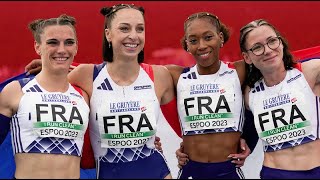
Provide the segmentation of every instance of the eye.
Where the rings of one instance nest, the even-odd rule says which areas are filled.
[[[75,40],[71,39],[70,40],[66,40],[65,43],[65,45],[70,46],[74,45],[75,44]]]
[[[211,35],[207,35],[203,38],[207,41],[209,41],[214,37]]]
[[[138,27],[137,26],[136,31],[140,33],[144,31],[144,27]]]
[[[253,51],[259,51],[263,49],[263,45],[259,44],[255,45],[250,49]]]
[[[120,31],[124,32],[128,32],[129,30],[129,28],[127,27],[123,27],[125,26],[121,27],[120,28],[119,27]]]
[[[193,45],[195,45],[197,42],[197,40],[195,39],[188,39],[188,42]]]
[[[49,40],[45,43],[52,46],[54,45],[58,45],[60,43],[56,40]]]
[[[270,45],[277,43],[278,42],[278,38],[271,38],[270,40],[269,38],[268,44],[272,44]]]

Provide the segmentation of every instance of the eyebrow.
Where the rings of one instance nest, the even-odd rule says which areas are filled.
[[[46,42],[51,41],[59,41],[59,40],[55,38],[50,38],[52,39],[47,39]],[[75,39],[73,38],[69,38],[67,39],[63,40],[65,41],[75,41]]]
[[[209,33],[215,34],[211,31],[206,31],[200,34],[203,35],[207,35]],[[191,34],[186,37],[194,37],[198,35]]]
[[[124,25],[131,26],[129,23],[120,23],[120,25]],[[137,25],[143,25],[144,27],[144,23],[140,23]]]

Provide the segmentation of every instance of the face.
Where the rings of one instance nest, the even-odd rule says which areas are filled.
[[[271,27],[267,26],[261,26],[254,29],[250,32],[249,32],[247,36],[245,45],[246,49],[256,48],[258,43],[264,45],[265,50],[263,54],[258,56],[252,53],[254,52],[251,51],[245,52],[244,51],[243,56],[245,60],[248,64],[252,64],[253,63],[255,67],[257,67],[262,73],[265,72],[274,72],[275,69],[277,69],[282,66],[284,69],[283,56],[283,46],[280,40],[280,44],[279,47],[273,50],[268,47],[267,42],[269,42],[271,46],[272,42],[272,40],[277,36],[275,32]]]
[[[113,52],[114,56],[114,60],[119,58],[132,59],[137,59],[139,53],[143,50],[145,42],[145,23],[144,18],[141,12],[135,9],[122,9],[117,11],[115,16],[111,24],[111,28],[106,30],[106,37],[109,42],[112,42]]]
[[[57,69],[61,69],[68,70],[70,65],[72,62],[77,52],[77,47],[76,36],[74,30],[70,26],[64,25],[51,25],[53,26],[48,26],[44,28],[43,34],[40,35],[41,39],[41,44],[35,43],[35,48],[37,53],[41,55],[41,57],[43,64],[43,68]]]
[[[191,20],[187,27],[186,32],[186,41],[189,52],[193,55],[196,60],[198,65],[204,67],[216,66],[219,65],[219,51],[223,42],[223,37],[222,32],[218,33],[216,28],[208,18],[204,18],[197,19]]]

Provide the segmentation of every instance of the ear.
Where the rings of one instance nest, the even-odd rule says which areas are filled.
[[[34,42],[34,48],[37,54],[41,56],[41,53],[40,44],[35,41]]]
[[[247,64],[252,64],[252,61],[249,56],[247,52],[242,52],[242,55],[244,59]]]
[[[222,32],[220,32],[219,35],[219,37],[221,41],[221,45],[223,46],[224,42],[224,37]]]
[[[187,40],[185,39],[184,41],[187,49],[186,50],[190,55],[191,53],[189,50],[189,44]]]
[[[108,42],[111,42],[111,33],[109,29],[107,27],[105,30],[105,36]]]

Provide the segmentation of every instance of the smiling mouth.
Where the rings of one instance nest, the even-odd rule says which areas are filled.
[[[209,52],[201,54],[198,54],[199,57],[203,58],[207,58],[211,52],[210,50]]]
[[[264,61],[268,61],[273,59],[277,56],[274,56],[270,57],[266,59],[262,60]]]
[[[54,57],[52,58],[56,61],[66,61],[70,58],[68,57]]]
[[[135,44],[125,43],[124,46],[127,47],[131,48],[135,48],[139,45],[137,44]]]

